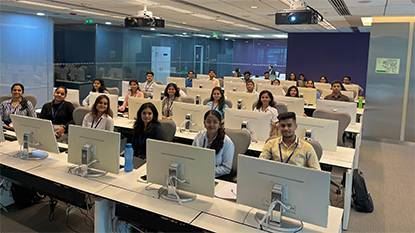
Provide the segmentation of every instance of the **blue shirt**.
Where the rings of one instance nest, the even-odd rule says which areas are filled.
[[[188,78],[190,77],[186,77],[185,84],[186,87],[192,87],[192,81],[193,79]]]

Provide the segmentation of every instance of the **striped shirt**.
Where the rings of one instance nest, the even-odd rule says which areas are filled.
[[[21,115],[25,116],[36,117],[36,112],[35,114],[34,108],[31,102],[27,100],[27,107],[23,108],[21,104],[20,103],[15,107],[12,106],[12,99],[11,99],[3,101],[0,105],[0,114],[3,122],[7,125],[11,123],[11,120],[10,115],[12,114]]]

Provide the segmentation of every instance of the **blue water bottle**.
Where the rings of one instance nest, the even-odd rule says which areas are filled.
[[[125,160],[124,166],[124,170],[125,172],[129,172],[133,170],[133,158],[134,152],[131,143],[127,143],[125,146],[124,160]]]

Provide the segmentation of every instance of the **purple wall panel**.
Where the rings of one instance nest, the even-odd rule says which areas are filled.
[[[369,33],[290,33],[288,37],[287,73],[294,72],[298,75],[300,73],[304,73],[307,79],[318,80],[321,75],[326,75],[330,81],[341,80],[345,74],[352,77],[352,82],[357,83],[364,88],[366,85],[366,80],[368,59],[369,41]]]

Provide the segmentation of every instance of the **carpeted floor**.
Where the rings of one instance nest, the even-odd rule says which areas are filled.
[[[356,212],[352,208],[348,232],[415,232],[415,144],[409,145],[399,145],[380,142],[367,141],[363,141],[361,146],[359,168],[363,171],[368,189],[372,196],[375,208],[374,212],[369,214]]]

